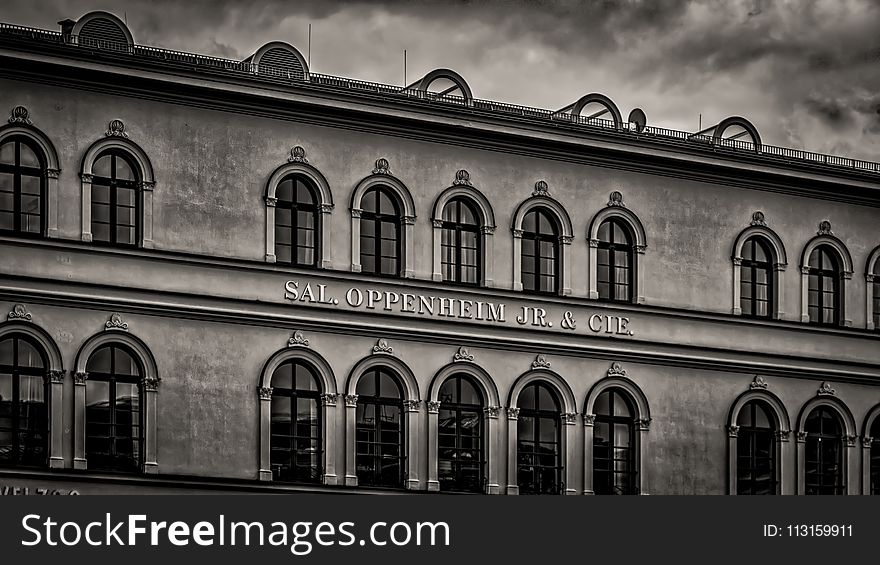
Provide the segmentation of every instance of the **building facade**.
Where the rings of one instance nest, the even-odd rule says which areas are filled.
[[[477,100],[462,76],[443,68],[404,88],[315,74],[294,46],[271,42],[242,62],[139,46],[114,15],[95,11],[52,31],[0,24],[0,108],[10,113],[0,132],[0,483],[5,492],[180,492],[208,490],[533,494],[878,494],[880,478],[880,164],[767,146],[747,119],[731,118],[693,135],[649,126],[638,108],[625,120],[611,99],[593,93],[556,112]]]

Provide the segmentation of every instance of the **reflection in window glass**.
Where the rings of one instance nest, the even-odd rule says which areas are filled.
[[[0,339],[0,465],[22,467],[44,466],[47,462],[48,452],[48,409],[46,383],[46,361],[39,346],[28,338],[17,334],[12,334]]]
[[[398,379],[385,368],[377,368],[367,372],[358,380],[356,418],[356,472],[359,485],[370,486],[403,487],[405,454],[404,447],[403,394]]]
[[[772,495],[777,493],[776,470],[776,431],[775,420],[771,414],[769,406],[764,402],[753,400],[743,406],[738,416],[736,424],[739,428],[737,434],[736,472],[737,476],[737,495]]]
[[[597,398],[593,407],[595,415],[593,434],[593,485],[595,494],[636,494],[636,482],[637,472],[635,456],[636,436],[635,410],[627,393],[617,389],[610,389],[601,393]]]
[[[440,407],[438,417],[438,475],[441,491],[454,491],[483,492],[484,474],[483,400],[473,380],[466,375],[455,375],[448,378],[441,387],[439,394]]]
[[[518,401],[519,412],[517,426],[517,480],[521,494],[561,494],[564,489],[562,481],[561,424],[561,412],[558,398],[553,390],[544,382],[536,381],[526,386],[520,394]]]
[[[272,390],[270,436],[270,463],[274,480],[297,482],[321,482],[323,473],[322,454],[323,450],[320,393],[316,374],[311,367],[297,360],[290,360],[279,366],[272,375],[271,384]]]

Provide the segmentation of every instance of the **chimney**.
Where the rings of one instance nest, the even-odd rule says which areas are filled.
[[[76,21],[69,19],[64,20],[57,22],[61,27],[62,41],[69,44],[72,31],[76,23]]]

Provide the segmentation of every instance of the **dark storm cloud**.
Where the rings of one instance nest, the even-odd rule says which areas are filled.
[[[268,40],[286,40],[306,52],[309,23],[313,24],[312,70],[393,84],[403,83],[402,51],[409,53],[407,82],[434,67],[452,67],[464,75],[478,97],[558,109],[591,90],[609,94],[625,114],[635,105],[645,109],[650,124],[693,131],[730,115],[745,115],[758,126],[766,143],[800,146],[817,151],[845,150],[855,155],[880,161],[880,32],[880,3],[873,0],[727,0],[477,1],[266,0],[258,2],[192,0],[187,2],[164,0],[116,2],[108,5],[92,0],[52,0],[38,3],[7,0],[2,20],[50,28],[57,20],[108,7],[127,20],[138,42],[230,58],[244,58]]]

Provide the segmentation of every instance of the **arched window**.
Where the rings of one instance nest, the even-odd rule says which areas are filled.
[[[596,399],[593,409],[596,415],[593,434],[593,454],[594,490],[596,494],[636,494],[637,469],[636,464],[636,412],[628,395],[617,389],[610,389],[601,393]]]
[[[545,383],[536,381],[527,385],[521,392],[517,403],[519,409],[517,431],[517,479],[520,494],[560,494],[564,488],[562,481],[561,424],[561,412],[559,400],[555,392]]]
[[[382,368],[373,368],[360,377],[357,388],[356,434],[356,472],[359,485],[397,487],[403,486],[405,466],[403,404],[403,392],[398,379],[387,370]]]
[[[836,251],[828,245],[820,245],[811,252],[809,259],[808,286],[808,310],[810,323],[825,325],[839,325],[842,307],[840,288],[841,270]]]
[[[873,286],[872,301],[872,312],[873,326],[876,331],[880,331],[880,260],[877,261],[874,266],[872,279],[874,279],[868,283]]]
[[[481,264],[482,253],[480,241],[480,217],[472,203],[464,198],[455,198],[444,206],[442,216],[442,231],[441,240],[443,281],[474,285],[479,285],[482,271]]]
[[[770,408],[766,403],[753,399],[743,406],[739,413],[737,420],[738,431],[737,438],[736,470],[737,474],[737,495],[772,495],[777,493],[776,476],[776,430],[775,421]]]
[[[316,195],[316,189],[307,180],[295,175],[289,175],[282,180],[276,188],[275,233],[275,253],[277,262],[301,266],[313,267],[317,265],[318,255],[317,235],[319,231],[318,201]]]
[[[129,472],[136,472],[141,469],[143,448],[143,429],[141,381],[143,370],[132,351],[120,344],[108,344],[94,351],[88,360],[87,367],[85,424],[86,428],[86,452],[89,469]]]
[[[559,228],[556,221],[550,212],[541,208],[534,208],[525,214],[522,224],[521,261],[521,274],[523,289],[527,291],[546,293],[559,293],[560,270],[559,249],[560,245]]]
[[[124,246],[135,246],[139,244],[140,236],[141,197],[139,188],[140,184],[138,169],[132,160],[122,151],[109,150],[99,155],[92,166],[91,197],[91,225],[92,241]]]
[[[39,236],[44,234],[45,224],[47,170],[46,161],[40,150],[27,137],[15,135],[4,140],[0,147],[0,233],[11,233],[17,235]]]
[[[763,237],[751,237],[743,243],[742,254],[740,285],[740,302],[742,315],[763,318],[771,318],[773,299],[772,295],[774,287],[772,259],[773,255]]]
[[[459,374],[449,377],[442,385],[439,392],[440,407],[438,421],[438,476],[440,491],[457,491],[482,492],[485,475],[483,408],[484,401],[476,385],[469,376]]]
[[[872,440],[870,450],[870,479],[871,489],[870,491],[872,495],[880,495],[880,417],[876,417],[871,428],[871,434]]]
[[[612,301],[631,302],[633,293],[634,267],[633,257],[634,253],[633,241],[629,228],[623,220],[617,217],[611,217],[600,224],[598,231],[597,281],[599,298]]]
[[[317,376],[312,368],[296,360],[290,360],[280,365],[273,373],[271,380],[272,394],[270,436],[270,463],[273,480],[299,482],[322,482],[322,438],[323,434],[320,401],[321,394]]]
[[[401,216],[399,203],[391,190],[384,187],[372,187],[365,192],[361,201],[360,238],[360,260],[362,271],[370,274],[399,276],[400,272],[402,248],[401,243]]]
[[[47,373],[47,360],[40,347],[29,339],[16,333],[0,339],[0,465],[19,466],[46,466],[48,455],[48,410],[46,377]]]
[[[844,449],[842,437],[844,429],[839,417],[831,408],[821,406],[814,409],[809,415],[805,423],[806,438],[805,451],[805,495],[841,495],[845,493],[846,485],[846,478],[844,474]]]

